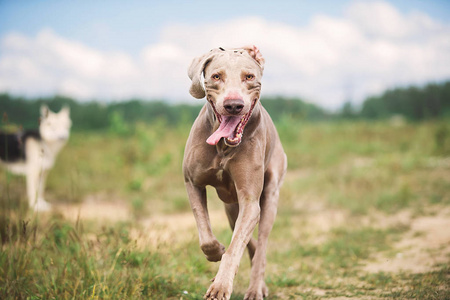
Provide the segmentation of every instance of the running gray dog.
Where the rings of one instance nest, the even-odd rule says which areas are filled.
[[[262,76],[265,62],[257,47],[253,46],[236,49],[214,49],[192,61],[188,74],[192,82],[189,93],[194,97],[200,99],[206,96],[207,103],[203,107],[193,125],[186,144],[183,166],[185,183],[191,207],[198,226],[200,247],[209,261],[221,261],[218,272],[206,293],[205,299],[213,299],[226,300],[230,298],[233,288],[233,282],[246,245],[248,249],[252,265],[250,284],[244,298],[250,300],[268,297],[268,289],[264,281],[268,237],[276,217],[279,192],[286,171],[287,159],[275,127],[268,113],[259,102]],[[227,216],[233,232],[231,243],[226,251],[224,247],[213,234],[207,209],[206,185],[213,186],[224,203]],[[252,234],[259,221],[258,241],[252,238]]]

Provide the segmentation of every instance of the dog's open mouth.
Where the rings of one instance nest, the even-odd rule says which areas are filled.
[[[215,145],[223,138],[226,145],[233,147],[238,146],[241,142],[245,126],[250,118],[255,105],[256,105],[257,99],[255,99],[252,104],[249,112],[243,115],[239,116],[224,116],[219,114],[216,110],[213,103],[210,101],[211,104],[214,110],[214,112],[220,124],[218,129],[208,138],[206,142],[211,145]]]

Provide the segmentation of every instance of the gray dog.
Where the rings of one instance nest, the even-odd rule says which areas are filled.
[[[262,299],[268,295],[268,289],[264,281],[268,237],[276,217],[279,192],[286,171],[287,159],[275,127],[270,117],[259,101],[264,60],[256,46],[236,49],[215,49],[193,60],[188,72],[191,82],[190,92],[193,97],[200,99],[206,96],[207,101],[193,125],[186,144],[183,166],[185,183],[193,213],[198,227],[200,247],[209,261],[221,261],[218,272],[206,294],[204,299],[230,299],[233,287],[233,281],[246,245],[249,252],[252,264],[250,283],[244,299]],[[207,209],[206,185],[213,186],[224,203],[226,211],[233,233],[231,242],[227,250],[216,238],[212,231]],[[252,234],[259,221],[258,241],[252,239]],[[202,86],[202,74],[205,78]]]

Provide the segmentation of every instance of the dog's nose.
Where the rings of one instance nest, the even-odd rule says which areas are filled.
[[[243,110],[244,106],[244,101],[241,99],[229,99],[224,102],[224,107],[227,112],[231,114],[237,114],[241,112]]]

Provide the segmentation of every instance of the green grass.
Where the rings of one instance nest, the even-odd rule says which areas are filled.
[[[7,298],[56,299],[81,299],[88,298],[107,299],[142,298],[159,299],[179,295],[181,286],[189,287],[190,283],[185,279],[177,277],[173,270],[167,272],[172,264],[173,253],[162,254],[154,251],[137,249],[133,244],[128,234],[130,225],[122,224],[112,227],[100,229],[96,234],[96,240],[86,240],[86,233],[69,222],[53,217],[51,224],[42,224],[30,230],[37,231],[43,235],[35,239],[28,237],[26,231],[30,229],[26,226],[12,238],[7,241],[7,245],[0,255],[1,271],[1,285],[0,294],[3,299]]]
[[[115,222],[101,219],[77,220],[76,216],[69,218],[58,212],[37,215],[27,210],[23,179],[1,170],[0,175],[0,231],[1,237],[0,266],[0,299],[201,299],[219,264],[207,262],[199,248],[196,229],[189,227],[180,233],[172,232],[178,221],[178,214],[191,214],[181,174],[182,156],[190,125],[172,128],[160,123],[151,126],[142,124],[105,133],[74,132],[50,174],[46,192],[47,200],[56,204],[77,205],[94,195],[105,202],[124,202],[133,216],[129,219]],[[270,299],[317,299],[343,297],[358,299],[394,298],[399,299],[449,299],[450,259],[427,272],[415,274],[402,271],[395,273],[366,271],[363,266],[381,255],[396,255],[396,243],[411,231],[408,225],[395,220],[398,213],[407,211],[418,217],[436,214],[450,206],[450,169],[447,131],[450,125],[437,122],[415,124],[393,127],[386,123],[304,123],[284,118],[277,126],[289,160],[288,172],[280,198],[279,213],[270,238],[266,281],[270,290]],[[250,265],[245,254],[236,278],[233,299],[242,299],[248,285]],[[155,241],[143,242],[149,235],[149,228],[144,225],[146,221],[162,215],[168,222],[150,229],[158,234]],[[223,225],[212,229],[223,244],[228,244],[232,233]],[[222,210],[222,204],[210,189],[210,211]],[[394,221],[379,224],[380,217]],[[121,134],[124,129],[131,135]]]

